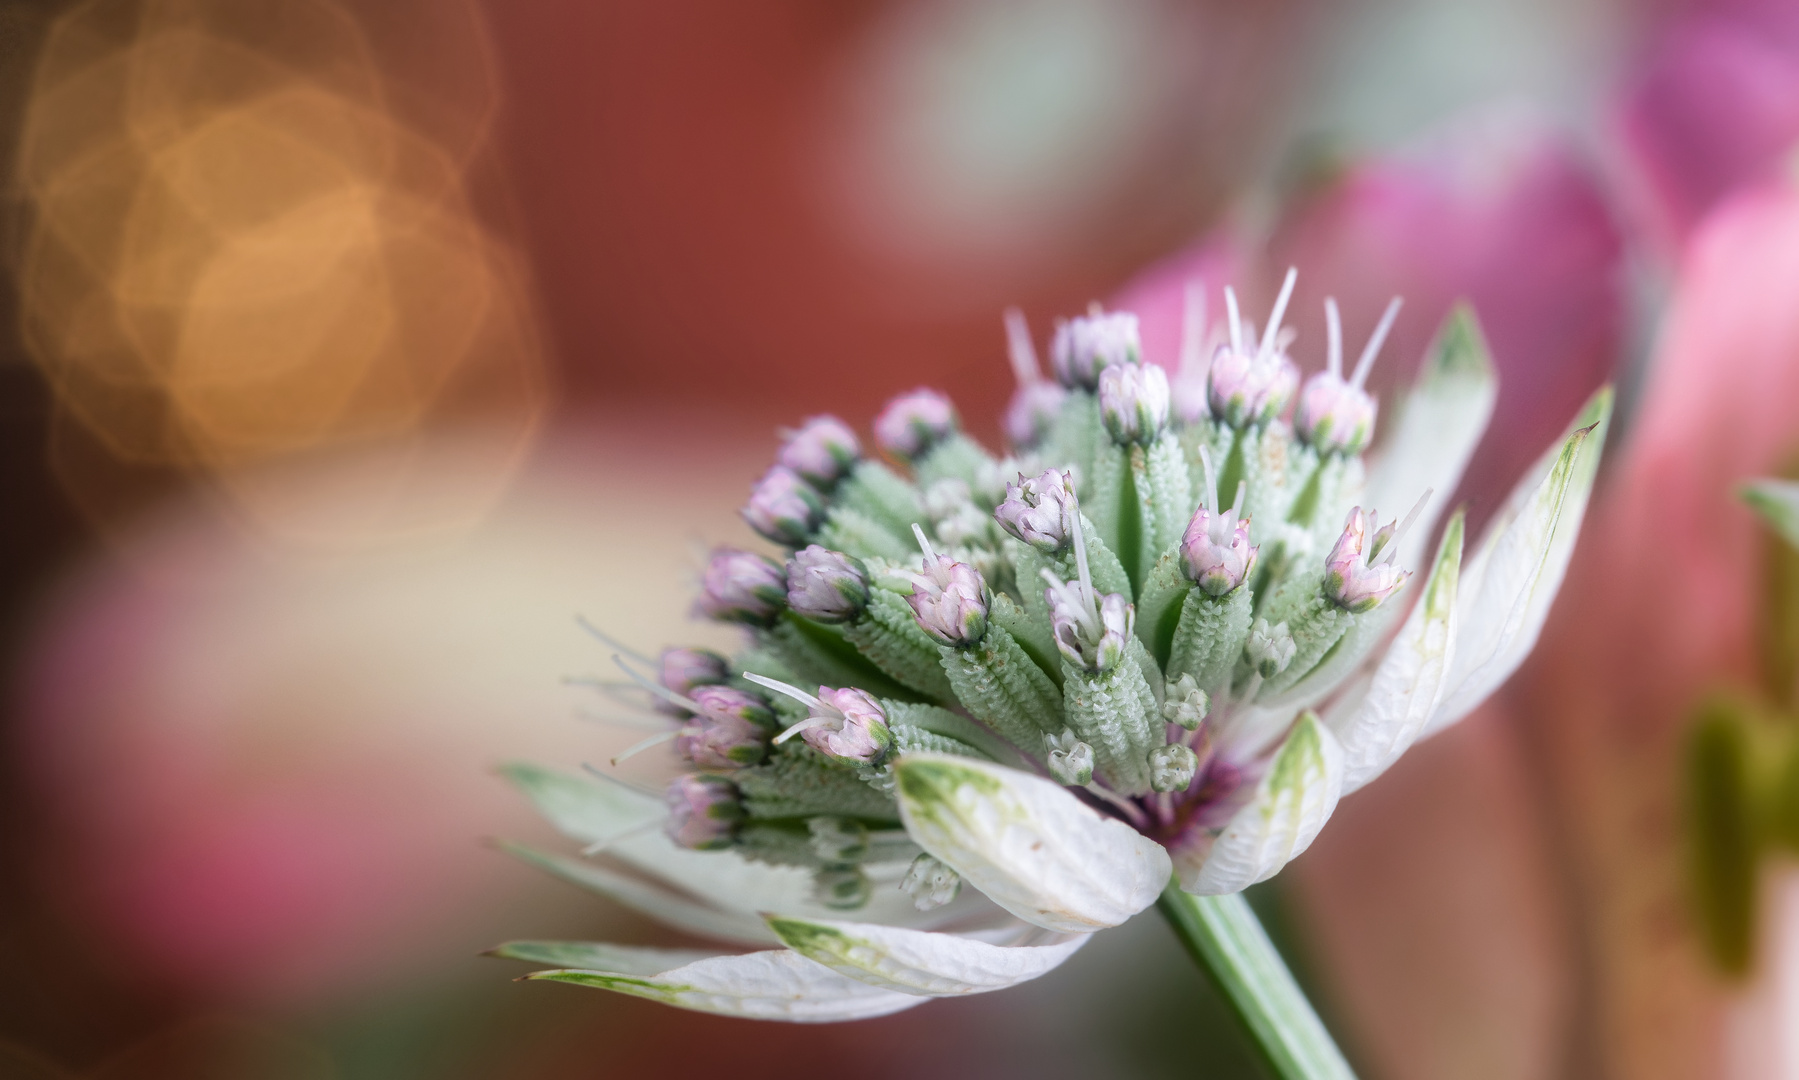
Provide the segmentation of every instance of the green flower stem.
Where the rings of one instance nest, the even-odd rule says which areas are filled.
[[[1243,896],[1193,896],[1171,882],[1157,904],[1194,959],[1231,1004],[1272,1076],[1285,1080],[1354,1080],[1354,1073],[1294,979]]]

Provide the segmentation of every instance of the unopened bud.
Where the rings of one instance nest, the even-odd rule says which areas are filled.
[[[1352,614],[1371,610],[1402,587],[1409,576],[1393,562],[1395,530],[1393,526],[1378,530],[1371,544],[1364,541],[1369,519],[1358,506],[1350,513],[1344,530],[1326,558],[1324,584],[1325,595]]]
[[[1021,476],[1016,484],[1007,484],[1005,497],[994,512],[994,518],[1006,533],[1045,554],[1056,554],[1066,549],[1072,540],[1078,504],[1071,476],[1067,471],[1052,468],[1029,480]]]
[[[980,572],[972,566],[945,556],[926,557],[924,572],[911,575],[913,591],[907,598],[920,626],[934,639],[946,645],[966,647],[976,644],[985,636],[987,625],[986,586]]]
[[[817,704],[811,706],[809,718],[790,728],[783,738],[798,730],[807,745],[824,756],[839,763],[858,766],[879,764],[893,747],[894,741],[884,710],[872,696],[854,687],[835,688],[819,687]]]
[[[724,683],[730,676],[730,667],[725,657],[706,649],[676,647],[663,650],[659,662],[660,683],[663,687],[679,695],[689,695],[698,687]]]
[[[1056,421],[1067,396],[1067,390],[1056,382],[1038,381],[1019,386],[1012,396],[1004,417],[1004,429],[1012,444],[1019,447],[1032,447],[1042,440]]]
[[[1199,688],[1192,674],[1184,674],[1167,684],[1162,712],[1164,719],[1190,731],[1197,729],[1209,713],[1209,699],[1205,691]]]
[[[1377,404],[1370,395],[1327,370],[1316,374],[1309,379],[1300,395],[1295,415],[1295,432],[1301,440],[1313,446],[1321,453],[1355,454],[1365,447],[1372,433]]]
[[[740,622],[758,626],[770,624],[786,602],[787,584],[782,565],[756,553],[730,548],[718,548],[713,552],[702,578],[702,591],[696,606],[701,614],[722,621]]]
[[[1052,340],[1051,353],[1052,368],[1058,381],[1065,387],[1092,390],[1098,386],[1100,373],[1109,366],[1139,363],[1141,354],[1138,320],[1133,313],[1116,311],[1079,317],[1060,323]]]
[[[777,716],[760,695],[728,686],[700,686],[690,696],[699,709],[677,735],[675,748],[685,759],[701,768],[728,768],[758,764],[766,757]]]
[[[1229,345],[1220,345],[1215,353],[1208,375],[1208,398],[1213,416],[1234,428],[1269,423],[1282,412],[1298,386],[1299,371],[1291,360],[1278,351],[1262,352],[1250,348],[1240,353]]]
[[[1237,518],[1236,509],[1214,512],[1202,506],[1196,511],[1185,532],[1180,547],[1182,573],[1210,596],[1223,597],[1243,585],[1254,569],[1260,548],[1250,544],[1249,520]]]
[[[853,619],[865,609],[871,597],[867,566],[853,556],[827,549],[819,545],[811,545],[795,553],[788,561],[786,568],[788,605],[795,613],[819,622],[840,623]]]
[[[914,859],[900,885],[900,889],[912,897],[915,908],[921,911],[931,910],[951,902],[960,890],[961,878],[956,871],[931,855],[921,854]]]
[[[852,429],[834,416],[821,415],[809,418],[796,430],[789,434],[777,457],[778,464],[787,467],[809,482],[827,491],[852,468],[861,454],[860,443]]]
[[[665,799],[670,813],[664,826],[668,836],[679,846],[694,850],[713,850],[729,847],[745,815],[736,785],[721,777],[688,773],[674,778],[667,787]]]
[[[1064,785],[1082,787],[1091,783],[1094,767],[1094,753],[1092,747],[1078,738],[1071,729],[1066,729],[1060,734],[1046,735],[1047,759],[1046,763],[1053,778]]]
[[[1257,672],[1264,678],[1271,678],[1286,668],[1295,655],[1297,646],[1291,634],[1287,623],[1283,622],[1270,626],[1266,619],[1257,619],[1254,623],[1245,645],[1245,653]]]
[[[778,464],[771,467],[756,485],[748,502],[740,512],[744,520],[761,535],[772,541],[790,546],[802,545],[824,519],[825,507],[816,490],[791,468]]]
[[[1107,367],[1100,373],[1098,391],[1102,420],[1116,444],[1127,445],[1133,443],[1148,444],[1155,441],[1167,425],[1170,407],[1170,389],[1166,374],[1160,366],[1140,364],[1120,364]]]
[[[886,452],[904,461],[916,459],[935,444],[954,432],[958,425],[955,409],[947,397],[939,392],[925,387],[892,398],[874,421],[874,433],[877,445]]]
[[[1183,744],[1176,743],[1154,748],[1148,755],[1151,777],[1151,786],[1155,791],[1164,793],[1184,791],[1193,781],[1198,767],[1198,758],[1193,750]]]

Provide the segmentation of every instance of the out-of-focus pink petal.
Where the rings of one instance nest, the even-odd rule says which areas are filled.
[[[1457,494],[1444,498],[1470,503],[1470,523],[1477,528],[1530,461],[1536,458],[1614,368],[1621,339],[1620,238],[1593,176],[1562,137],[1528,119],[1509,116],[1475,117],[1408,152],[1359,164],[1290,212],[1272,243],[1263,286],[1292,264],[1300,272],[1290,320],[1299,333],[1294,352],[1309,368],[1321,367],[1325,334],[1322,300],[1335,295],[1343,309],[1346,340],[1359,348],[1392,295],[1404,297],[1405,306],[1371,382],[1382,393],[1408,382],[1451,304],[1461,297],[1473,302],[1499,372],[1499,397],[1492,422]]]
[[[1198,282],[1205,290],[1207,321],[1215,325],[1223,320],[1224,304],[1221,289],[1226,285],[1242,286],[1239,277],[1247,263],[1246,254],[1235,237],[1224,230],[1147,268],[1125,284],[1113,297],[1108,307],[1137,314],[1143,359],[1166,367],[1171,375],[1178,372],[1185,315],[1186,291],[1188,284]]]
[[[1769,178],[1799,143],[1799,12],[1791,4],[1747,2],[1707,5],[1665,26],[1617,105],[1616,122],[1639,212],[1664,244],[1673,251],[1709,209],[1736,188]]]
[[[1792,303],[1792,282],[1799,281],[1799,190],[1772,186],[1732,197],[1696,230],[1687,250],[1645,397],[1605,498],[1598,504],[1543,642],[1514,687],[1519,715],[1531,718],[1555,790],[1595,951],[1599,1040],[1616,1075],[1673,1079],[1717,1074],[1725,1053],[1724,989],[1701,954],[1686,911],[1677,798],[1681,737],[1696,699],[1713,685],[1751,682],[1762,529],[1731,490],[1741,478],[1774,471],[1799,444],[1799,307]]]
[[[1375,784],[1343,801],[1324,834],[1292,867],[1299,911],[1317,953],[1330,1002],[1349,1020],[1354,1042],[1375,1075],[1401,1080],[1470,1076],[1541,1080],[1556,1075],[1568,1036],[1574,992],[1573,943],[1551,864],[1541,841],[1530,762],[1504,709],[1488,704],[1444,734],[1415,747]]]

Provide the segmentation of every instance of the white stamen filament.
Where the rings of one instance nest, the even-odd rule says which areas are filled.
[[[1226,300],[1232,351],[1241,357],[1243,353],[1243,342],[1244,336],[1239,308],[1234,290],[1229,286],[1225,286],[1224,293]]]
[[[613,766],[651,748],[673,740],[680,734],[690,729],[685,727],[670,731],[666,731],[641,741],[633,745],[609,760]]]
[[[1180,376],[1192,378],[1204,378],[1203,367],[1208,359],[1204,345],[1206,314],[1206,299],[1203,281],[1189,281],[1185,287],[1179,370]]]
[[[818,708],[821,704],[819,699],[787,683],[750,672],[744,672],[743,677],[747,680],[775,691],[805,704],[810,708]]]
[[[932,546],[921,526],[917,523],[913,523],[912,528],[915,536],[926,558],[926,571],[933,568],[939,557]]]
[[[578,613],[575,618],[578,625],[586,632],[612,649],[648,666],[655,666],[656,661],[640,653],[607,634]]]
[[[1393,325],[1402,304],[1402,298],[1394,297],[1390,302],[1358,361],[1356,368],[1351,380],[1352,388],[1361,389],[1384,342]]]
[[[772,740],[773,745],[779,745],[806,730],[841,722],[843,717],[821,716],[813,716],[798,722],[787,728]]]
[[[1084,537],[1081,512],[1077,500],[1073,510],[1073,537],[1078,574],[1086,606],[1097,608],[1097,600],[1091,578]]]
[[[691,712],[701,712],[701,707],[691,699],[666,688],[635,671],[626,665],[621,655],[616,653],[611,657],[615,664],[634,682],[654,695]]]
[[[1017,381],[1021,387],[1034,385],[1041,380],[1041,370],[1025,316],[1020,309],[1011,306],[1003,313],[1008,345],[1008,356]]]
[[[1258,354],[1265,357],[1273,353],[1282,318],[1291,296],[1296,280],[1296,268],[1290,267],[1285,277],[1264,332]]]
[[[1373,566],[1389,563],[1396,559],[1401,543],[1409,530],[1419,517],[1435,490],[1427,488],[1384,546]]]
[[[1243,506],[1246,499],[1246,480],[1240,480],[1235,493],[1235,497],[1231,509],[1231,516],[1241,519]]]
[[[601,770],[588,762],[583,762],[581,766],[583,770],[596,778],[660,800],[665,794],[664,789],[631,781],[612,773]]]
[[[666,716],[654,717],[635,717],[593,712],[588,710],[576,710],[575,717],[584,722],[616,727],[644,730],[661,730],[665,728],[670,719]]]
[[[1203,489],[1201,495],[1201,508],[1211,513],[1216,513],[1218,498],[1216,487],[1216,476],[1208,448],[1202,445],[1199,450],[1203,473]]]
[[[1328,344],[1327,353],[1327,367],[1330,374],[1341,380],[1342,374],[1342,335],[1340,313],[1334,297],[1325,299]]]

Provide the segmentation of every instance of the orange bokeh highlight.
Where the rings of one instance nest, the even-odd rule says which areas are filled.
[[[249,6],[225,0],[91,0],[61,18],[50,33],[34,82],[21,143],[20,180],[36,212],[21,271],[26,338],[65,415],[51,453],[79,505],[106,497],[91,482],[97,455],[129,468],[174,469],[209,479],[239,513],[282,534],[357,541],[464,523],[497,494],[530,441],[546,399],[543,353],[518,261],[480,219],[467,189],[498,99],[479,19],[467,3],[401,0],[442,60],[435,68],[415,45],[410,55],[384,55],[350,11],[323,0],[284,0]],[[453,503],[418,487],[414,465],[437,434],[480,430],[470,476],[486,478]],[[312,504],[282,477],[321,459],[375,472],[361,486],[381,493],[349,517]]]

